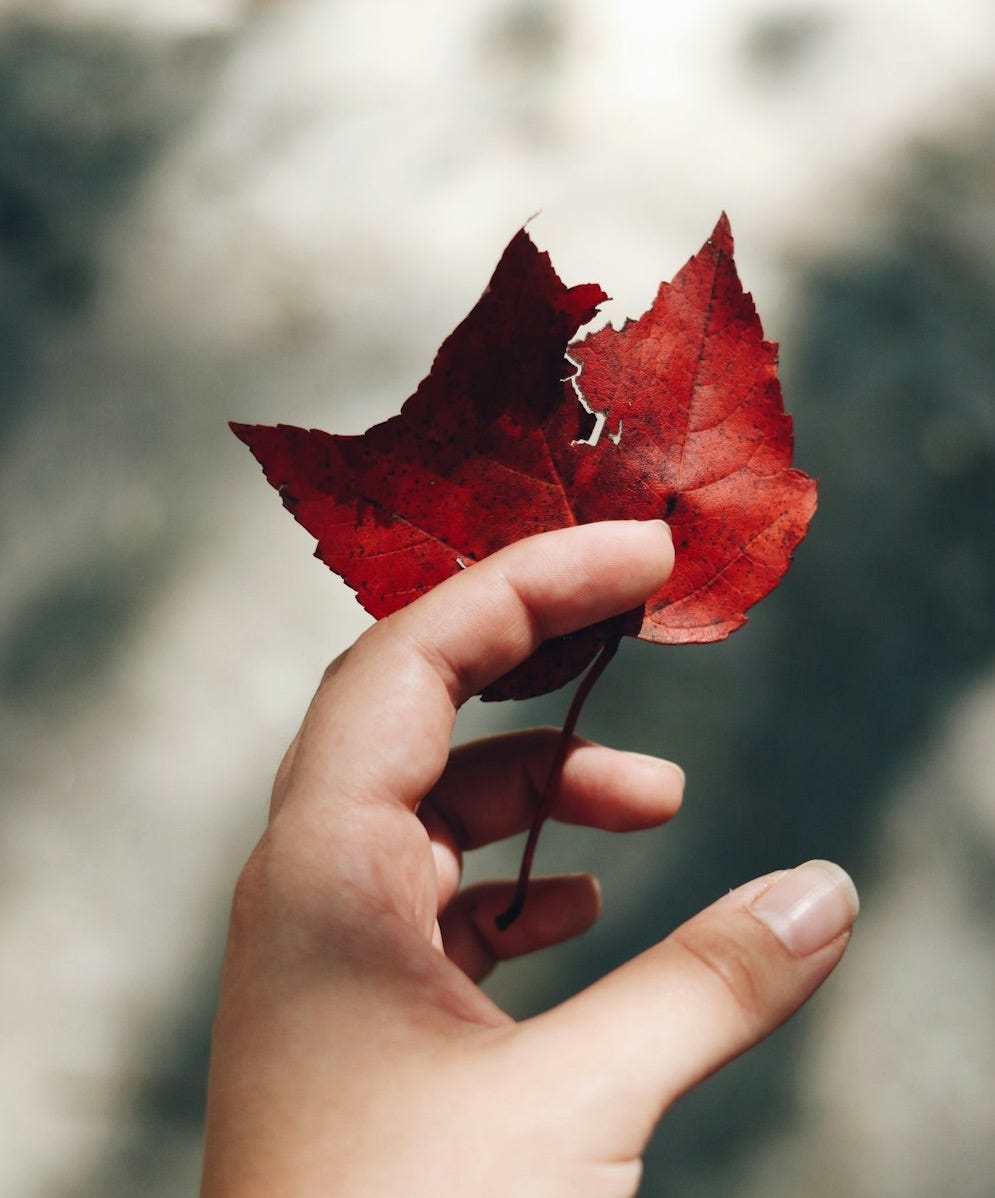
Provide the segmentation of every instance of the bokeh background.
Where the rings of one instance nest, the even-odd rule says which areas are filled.
[[[310,557],[311,540],[289,520],[225,420],[281,421],[356,432],[394,412],[482,289],[505,243],[525,219],[568,283],[597,280],[614,296],[606,317],[635,316],[707,235],[722,208],[732,216],[741,271],[781,352],[800,465],[821,479],[821,510],[790,574],[744,630],[722,645],[670,650],[630,642],[592,695],[582,732],[681,760],[689,775],[686,808],[670,828],[629,838],[547,828],[540,867],[598,870],[607,892],[602,924],[577,943],[498,972],[490,991],[516,1015],[556,1002],[745,878],[816,855],[839,859],[860,883],[865,909],[843,968],[791,1026],[676,1106],[650,1147],[643,1193],[651,1196],[977,1198],[995,1194],[995,291],[995,6],[980,0],[705,0],[683,5],[636,0],[285,0],[0,0],[0,1055],[0,1193],[11,1198],[170,1197],[195,1193],[207,1043],[228,899],[239,865],[261,828],[272,773],[324,666],[366,623],[347,589]],[[463,735],[563,718],[564,694],[527,704],[469,705]],[[474,872],[514,871],[519,844],[489,850]]]

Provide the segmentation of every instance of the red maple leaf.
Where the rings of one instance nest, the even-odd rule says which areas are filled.
[[[662,643],[708,642],[723,638],[746,621],[746,609],[770,591],[783,575],[815,509],[815,482],[791,466],[792,432],[776,375],[776,345],[765,340],[752,300],[737,278],[730,227],[723,214],[710,238],[639,319],[567,344],[607,296],[596,284],[566,288],[523,230],[511,240],[481,300],[441,347],[430,372],[396,416],[356,437],[285,426],[231,425],[251,450],[297,520],[318,539],[316,554],[352,586],[363,606],[377,618],[404,606],[458,570],[515,540],[544,530],[607,519],[664,517],[670,525],[678,554],[668,583],[636,612],[543,644],[528,660],[482,692],[484,698],[530,697],[557,688],[597,657],[572,703],[527,841],[514,900],[497,925],[506,928],[521,912],[539,831],[550,809],[580,707],[625,633]]]
[[[398,415],[356,437],[285,426],[231,425],[250,448],[293,516],[318,540],[316,555],[348,582],[367,611],[379,618],[410,602],[463,567],[520,538],[547,529],[607,519],[664,517],[671,526],[677,552],[675,569],[666,586],[629,617],[548,642],[522,665],[485,690],[483,698],[524,698],[554,689],[577,675],[620,630],[659,643],[709,642],[723,638],[746,621],[746,609],[770,591],[783,575],[815,509],[815,482],[791,466],[792,433],[776,374],[776,345],[764,340],[759,318],[735,271],[731,231],[724,214],[705,245],[659,293],[647,313],[618,330],[608,326],[569,346],[570,340],[608,296],[595,284],[566,288],[523,230],[511,239],[482,298],[440,348],[431,370]]]

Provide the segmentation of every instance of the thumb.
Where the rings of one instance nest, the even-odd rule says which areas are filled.
[[[825,861],[812,862],[750,882],[722,898],[661,942],[562,1005],[523,1027],[544,1077],[564,1095],[573,1095],[590,1108],[588,1124],[596,1141],[588,1144],[597,1154],[639,1156],[658,1118],[677,1097],[777,1028],[822,983],[842,956],[859,906],[855,886],[842,868]]]

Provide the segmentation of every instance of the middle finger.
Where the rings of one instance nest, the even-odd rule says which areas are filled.
[[[561,734],[555,729],[535,729],[478,740],[454,750],[442,776],[420,805],[419,814],[432,839],[439,876],[439,910],[444,909],[458,886],[461,853],[516,834],[530,826]],[[614,750],[575,737],[567,754],[550,816],[561,821],[619,831],[644,829],[668,821],[680,807],[684,785],[683,771],[671,762],[641,754]]]

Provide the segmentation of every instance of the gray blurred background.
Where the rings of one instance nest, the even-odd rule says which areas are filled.
[[[566,0],[286,0],[0,0],[0,820],[0,1193],[11,1198],[172,1197],[195,1192],[208,1032],[230,887],[263,821],[271,775],[324,666],[366,623],[350,592],[317,562],[225,420],[283,421],[354,433],[395,411],[482,289],[505,243],[525,219],[567,283],[597,280],[614,296],[606,317],[635,316],[704,239],[723,207],[732,217],[741,271],[782,354],[785,394],[796,421],[798,464],[821,479],[820,511],[785,583],[727,643],[675,650],[629,642],[593,694],[580,730],[618,745],[670,754],[688,770],[687,805],[672,827],[631,838],[547,828],[539,868],[597,869],[607,892],[602,924],[575,944],[498,972],[489,989],[516,1015],[549,1005],[651,942],[721,892],[758,873],[818,855],[839,859],[859,881],[865,908],[845,964],[799,1019],[676,1107],[649,1148],[644,1193],[652,1196],[984,1198],[995,1193],[995,401],[995,7],[987,0],[700,0],[695,4]],[[566,694],[526,704],[468,706],[464,735],[563,718]],[[519,844],[488,851],[473,873],[514,871]]]

